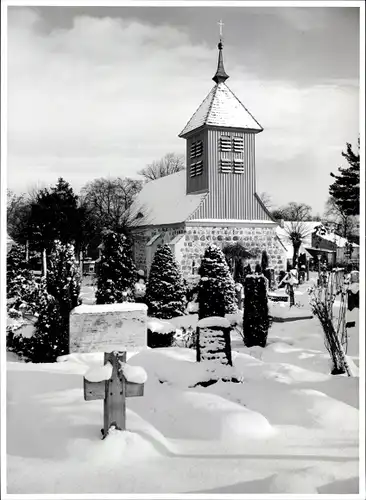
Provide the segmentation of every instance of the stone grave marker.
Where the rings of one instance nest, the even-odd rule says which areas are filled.
[[[112,352],[113,351],[134,351],[143,349],[147,347],[147,308],[146,304],[126,303],[95,305],[82,305],[73,309],[70,314],[70,342],[69,347],[70,353]]]
[[[123,303],[119,304],[97,305],[86,305],[78,306],[70,312],[70,353],[78,352],[83,353],[104,352],[104,365],[92,368],[84,377],[84,399],[87,401],[104,399],[104,426],[102,430],[103,439],[107,436],[110,429],[125,430],[126,426],[126,397],[144,396],[144,386],[147,376],[142,368],[126,365],[126,351],[134,351],[143,349],[147,347],[147,308],[146,304]]]

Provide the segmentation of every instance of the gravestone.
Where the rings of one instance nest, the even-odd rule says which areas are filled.
[[[230,336],[231,330],[230,322],[226,318],[220,317],[208,317],[200,320],[197,324],[197,328],[196,332],[197,336],[196,347],[196,360],[199,362],[212,360],[219,361],[224,364],[232,365],[231,340]]]
[[[104,367],[101,373],[95,373],[99,368],[91,369],[84,377],[84,400],[91,401],[100,399],[104,400],[104,426],[102,430],[103,439],[107,436],[111,428],[124,431],[126,427],[126,397],[144,396],[145,373],[142,379],[136,380],[131,374],[138,367],[129,367],[126,363],[126,353],[147,348],[147,305],[126,302],[124,303],[99,305],[82,305],[73,309],[70,314],[69,347],[70,353],[83,353],[104,352]]]
[[[143,349],[147,347],[147,306],[144,304],[126,303],[95,305],[82,305],[73,309],[70,314],[70,332],[69,349],[70,353],[112,352],[113,351],[134,351]]]

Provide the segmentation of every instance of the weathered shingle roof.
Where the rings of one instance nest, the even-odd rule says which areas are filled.
[[[260,132],[264,129],[261,126],[239,100],[224,82],[220,82],[215,85],[196,111],[180,134],[178,135],[182,137],[204,125],[208,125],[222,127],[229,127],[253,130]]]
[[[132,207],[132,213],[137,213],[141,212],[143,216],[136,225],[140,226],[151,225],[159,225],[181,223],[185,221],[198,208],[200,204],[207,195],[207,193],[195,194],[186,194],[186,170],[163,177],[154,181],[148,182],[136,198]]]

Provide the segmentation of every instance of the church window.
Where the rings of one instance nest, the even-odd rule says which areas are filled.
[[[190,166],[190,177],[194,177],[202,174],[203,168],[203,162],[201,159],[200,161],[193,163]]]

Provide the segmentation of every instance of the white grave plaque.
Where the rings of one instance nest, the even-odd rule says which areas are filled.
[[[86,353],[104,351],[102,352],[121,351],[136,351],[147,347],[147,306],[144,304],[126,303],[98,305],[82,305],[73,309],[70,314],[70,353],[77,352]]]

